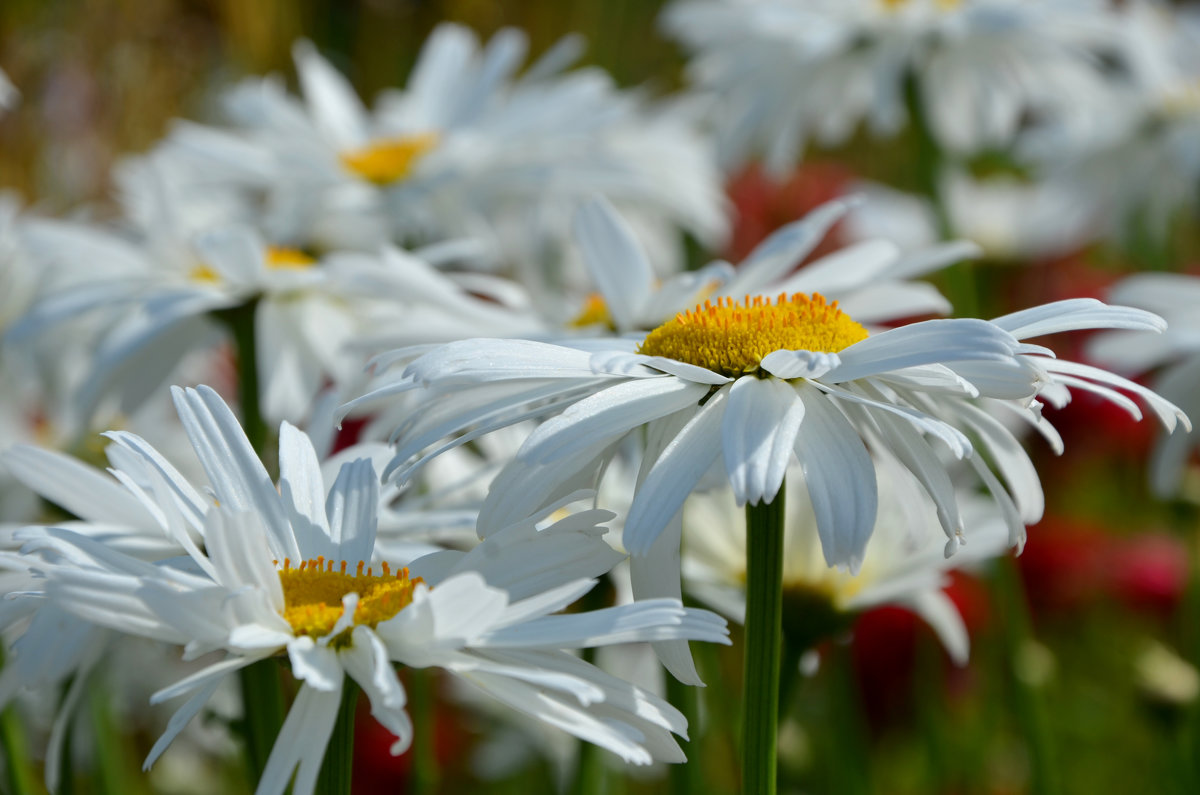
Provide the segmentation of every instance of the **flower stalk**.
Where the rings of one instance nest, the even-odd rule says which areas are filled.
[[[353,771],[355,715],[360,689],[353,679],[346,677],[343,683],[342,694],[334,729],[327,746],[318,779],[316,792],[320,795],[350,795],[352,787],[352,775]]]
[[[785,490],[781,487],[775,500],[747,505],[747,591],[745,635],[743,749],[742,792],[775,795],[777,779],[777,742],[782,642],[782,587]]]

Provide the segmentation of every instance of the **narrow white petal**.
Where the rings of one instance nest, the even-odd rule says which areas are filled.
[[[663,529],[680,509],[688,496],[711,465],[719,451],[721,424],[728,400],[727,389],[714,394],[695,414],[665,448],[636,492],[626,520],[623,541],[632,555],[646,554]]]
[[[307,686],[302,686],[285,719],[255,791],[255,795],[282,795],[294,770],[299,767],[292,789],[293,795],[311,795],[333,730],[341,698],[341,682],[333,691],[318,690]]]
[[[325,489],[318,457],[309,436],[290,423],[284,422],[280,425],[279,448],[280,493],[303,559],[324,555],[332,558],[329,526],[324,508]]]
[[[729,401],[722,423],[721,445],[728,477],[739,505],[773,501],[783,481],[784,475],[792,457],[792,450],[804,416],[804,404],[792,386],[779,379],[738,378],[729,390]]]
[[[813,388],[800,391],[807,413],[796,441],[795,451],[800,462],[815,516],[826,562],[831,566],[847,566],[855,575],[861,565],[864,551],[875,524],[878,500],[874,465],[861,439],[838,409],[833,406],[830,399]]]
[[[575,212],[573,230],[585,263],[593,280],[602,296],[618,330],[623,331],[633,329],[641,306],[653,292],[654,271],[628,225],[606,199],[596,196],[581,205]]]
[[[326,646],[318,644],[309,636],[303,635],[294,639],[287,647],[288,654],[294,676],[311,687],[323,691],[340,689],[342,681],[342,669],[337,652]]]
[[[352,563],[356,561],[369,561],[374,549],[379,498],[378,478],[371,460],[365,457],[343,465],[330,491],[326,505],[331,540],[336,544],[334,558]]]
[[[856,379],[892,370],[947,361],[1011,360],[1016,342],[1012,336],[987,321],[968,318],[923,321],[878,333],[839,352],[841,364],[825,375],[824,380],[833,383]]]

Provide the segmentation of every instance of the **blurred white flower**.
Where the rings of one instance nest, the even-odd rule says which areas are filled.
[[[635,216],[648,241],[677,248],[680,227],[711,246],[723,237],[726,225],[719,175],[707,146],[682,108],[648,103],[640,93],[619,91],[607,75],[596,69],[566,71],[583,47],[579,38],[566,38],[517,76],[528,45],[524,33],[506,28],[484,46],[465,28],[444,23],[431,34],[404,89],[385,92],[369,112],[348,82],[305,41],[293,49],[303,97],[293,99],[275,79],[250,81],[229,94],[226,104],[238,128],[226,131],[182,123],[164,143],[166,152],[191,164],[195,181],[261,196],[265,212],[262,224],[269,238],[297,246],[373,248],[389,240],[406,244],[433,242],[465,236],[486,241],[511,266],[517,266],[529,288],[552,291],[561,275],[555,272],[575,201],[597,192]]]
[[[960,0],[682,0],[671,5],[662,19],[665,29],[694,53],[689,72],[698,90],[711,95],[723,162],[733,166],[757,154],[771,171],[783,173],[799,159],[810,141],[827,147],[845,142],[863,122],[874,135],[890,137],[911,121],[906,81],[915,80],[916,100],[934,138],[946,150],[965,152],[1007,147],[1031,118],[1043,124],[1092,106],[1092,97],[1106,91],[1097,53],[1115,34],[1113,15],[1102,0]]]
[[[0,68],[0,113],[13,109],[19,104],[22,95],[5,72]]]
[[[970,643],[959,612],[944,592],[950,570],[973,566],[1003,554],[1008,546],[1008,528],[992,502],[967,494],[960,496],[968,541],[959,554],[947,559],[934,504],[894,460],[876,458],[880,508],[874,531],[864,553],[862,569],[856,574],[827,566],[820,549],[820,538],[801,472],[791,470],[786,487],[783,577],[785,627],[798,643],[813,644],[847,629],[854,614],[887,604],[906,607],[917,613],[935,630],[952,659],[960,665],[966,662]],[[746,556],[745,517],[724,491],[699,494],[684,510],[682,575],[686,592],[733,620],[743,622],[745,610]]]
[[[1097,336],[1089,341],[1088,356],[1103,365],[1130,375],[1154,372],[1153,387],[1166,398],[1178,403],[1191,417],[1200,416],[1200,312],[1200,277],[1185,274],[1143,273],[1128,277],[1113,288],[1110,295],[1113,300],[1159,313],[1167,322],[1167,329],[1161,336],[1135,331],[1116,331]],[[1151,485],[1158,495],[1167,496],[1176,493],[1180,487],[1188,459],[1200,443],[1200,434],[1193,432],[1188,434],[1171,434],[1161,439],[1156,447],[1150,468]]]

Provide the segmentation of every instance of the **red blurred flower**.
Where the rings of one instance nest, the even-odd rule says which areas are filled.
[[[757,164],[753,164],[731,179],[727,186],[727,193],[736,210],[733,232],[726,256],[732,262],[738,262],[769,234],[784,225],[800,218],[819,205],[843,195],[853,175],[843,166],[830,163],[810,162],[799,166],[791,175],[782,181],[767,175]],[[836,227],[814,251],[814,257],[827,253],[841,246]]]

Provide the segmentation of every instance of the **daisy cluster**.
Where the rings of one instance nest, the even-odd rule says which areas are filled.
[[[1134,275],[1105,301],[1080,295],[994,307],[956,286],[972,260],[1042,260],[1133,228],[1168,240],[1200,181],[1193,21],[1154,2],[676,0],[661,14],[661,29],[689,52],[688,88],[675,97],[621,87],[599,67],[578,66],[584,42],[570,36],[530,59],[527,35],[508,28],[483,41],[465,27],[442,23],[429,34],[405,83],[367,102],[309,40],[293,44],[295,90],[280,76],[249,78],[222,91],[217,120],[174,122],[161,141],[113,169],[113,201],[55,218],[0,196],[0,578],[5,585],[0,703],[27,706],[50,791],[69,786],[80,710],[124,668],[145,672],[121,708],[148,717],[147,770],[171,747],[225,748],[200,731],[206,713],[244,734],[256,793],[327,791],[359,692],[398,756],[423,733],[436,668],[458,710],[489,710],[602,747],[626,764],[684,763],[689,718],[661,688],[705,684],[692,642],[730,645],[729,622],[750,624],[747,524],[764,507],[785,505],[779,561],[788,675],[871,607],[904,606],[931,625],[954,663],[966,664],[972,639],[946,587],[952,573],[1024,548],[1048,504],[1030,445],[1066,446],[1051,417],[1080,392],[1140,419],[1146,409],[1169,435],[1151,470],[1163,495],[1182,481],[1200,377],[1194,276]],[[915,195],[872,182],[799,210],[742,256],[713,256],[752,212],[732,205],[724,186],[748,162],[780,179],[817,151],[906,138],[915,146]],[[21,113],[19,86],[0,71],[0,113]],[[1062,333],[1098,331],[1079,360],[1061,351]],[[617,675],[637,650],[653,650],[649,675]],[[265,700],[274,699],[277,725],[256,735]],[[1153,390],[1131,378],[1166,364]],[[984,186],[975,176],[988,158],[1002,164]],[[144,708],[170,702],[169,718]]]

